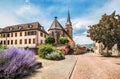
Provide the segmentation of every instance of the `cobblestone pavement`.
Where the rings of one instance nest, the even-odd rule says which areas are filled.
[[[78,59],[75,67],[71,77],[70,79],[120,79],[120,58],[110,57],[101,57],[95,54],[91,53],[85,53],[87,54],[80,55],[79,54]]]

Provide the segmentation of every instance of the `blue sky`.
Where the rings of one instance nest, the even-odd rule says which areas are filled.
[[[47,31],[51,24],[54,18],[54,16],[57,16],[58,18],[58,20],[63,26],[64,27],[67,17],[68,8],[69,8],[74,31],[74,40],[75,40],[77,44],[84,44],[91,43],[93,42],[89,39],[91,38],[86,37],[86,32],[88,29],[88,25],[92,25],[98,23],[98,22],[103,14],[105,13],[110,14],[114,11],[116,11],[117,14],[120,14],[120,0],[0,0],[0,26],[1,28],[9,25],[13,25],[25,23],[31,22],[35,22],[38,21],[41,25],[45,27],[46,31]]]

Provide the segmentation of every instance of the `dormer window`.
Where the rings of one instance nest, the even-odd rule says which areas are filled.
[[[20,26],[18,26],[18,30],[21,30],[23,28]]]
[[[28,25],[28,28],[32,28],[33,26],[32,25]]]
[[[14,29],[11,27],[8,29],[11,31]]]
[[[41,30],[44,30],[44,28],[45,27],[41,26]]]

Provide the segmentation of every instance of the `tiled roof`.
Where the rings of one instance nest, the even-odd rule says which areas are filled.
[[[57,17],[55,17],[53,22],[52,23],[50,28],[49,29],[49,30],[56,29],[64,29],[60,23],[58,22]]]
[[[13,32],[21,31],[30,30],[40,30],[44,32],[44,33],[48,33],[43,29],[45,28],[38,23],[40,22],[34,22],[30,23],[20,24],[16,25],[8,26],[4,28],[3,27],[0,33]]]
[[[70,36],[62,26],[57,19],[57,17],[54,17],[54,21],[53,21],[51,26],[48,31],[51,30],[58,30],[56,29],[61,30],[65,33],[66,33],[66,35],[72,39]]]

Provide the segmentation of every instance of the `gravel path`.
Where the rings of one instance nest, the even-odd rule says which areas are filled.
[[[115,58],[109,57],[105,58],[107,57],[101,57],[92,53],[85,53],[87,54],[80,55],[79,54],[78,59],[75,67],[71,77],[70,79],[120,79],[120,58]]]

